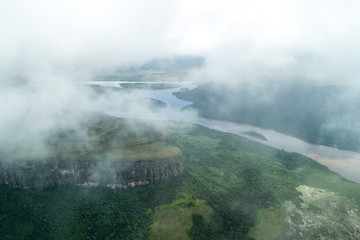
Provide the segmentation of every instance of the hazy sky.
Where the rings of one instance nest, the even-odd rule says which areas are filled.
[[[250,1],[232,0],[185,0],[181,1],[165,0],[146,1],[84,0],[35,0],[31,1],[11,0],[1,0],[0,5],[0,61],[2,73],[17,72],[22,69],[31,71],[35,68],[55,68],[61,70],[76,72],[89,70],[170,55],[179,54],[201,55],[206,57],[210,65],[215,63],[218,69],[209,71],[214,74],[232,74],[254,65],[260,65],[268,67],[283,67],[305,58],[322,71],[329,71],[342,77],[353,80],[359,73],[357,63],[359,59],[360,19],[358,12],[360,1],[320,0],[315,1],[305,0],[254,0]]]

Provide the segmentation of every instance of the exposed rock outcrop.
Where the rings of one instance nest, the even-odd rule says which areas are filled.
[[[163,133],[140,124],[136,129],[143,128],[137,133],[134,129],[134,121],[130,127],[124,120],[101,116],[100,120],[87,124],[88,133],[86,138],[81,138],[74,132],[62,132],[52,136],[51,143],[45,156],[38,157],[34,156],[28,157],[24,154],[17,158],[17,154],[0,155],[0,184],[8,184],[16,187],[27,188],[46,188],[64,184],[69,184],[89,186],[103,185],[111,187],[121,187],[125,188],[138,185],[149,184],[167,180],[180,174],[183,170],[183,157],[180,149],[166,143]]]
[[[121,158],[109,159],[99,159],[93,158],[81,159],[59,158],[42,161],[35,160],[19,161],[8,163],[2,163],[0,166],[0,184],[9,184],[16,187],[27,188],[47,188],[63,184],[90,185],[105,185],[111,187],[125,187],[155,183],[161,181],[165,181],[180,174],[183,170],[183,158],[180,151],[176,155],[162,159],[139,159],[137,160]]]

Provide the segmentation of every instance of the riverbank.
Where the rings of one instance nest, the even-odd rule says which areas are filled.
[[[291,152],[295,152],[309,157],[326,166],[331,170],[354,182],[360,183],[360,153],[314,144],[309,143],[300,139],[268,129],[264,129],[250,125],[235,123],[227,121],[202,118],[192,115],[187,115],[186,112],[181,112],[182,108],[192,104],[192,102],[182,100],[176,97],[173,93],[182,91],[180,89],[185,87],[189,89],[193,89],[198,85],[186,82],[182,83],[181,87],[177,88],[162,90],[150,90],[138,89],[126,94],[133,94],[138,96],[140,94],[145,97],[150,97],[165,102],[168,106],[162,111],[166,111],[161,116],[171,120],[180,121],[198,124],[209,128],[238,135],[257,142],[270,146],[274,148]],[[266,141],[245,134],[243,133],[249,131],[257,132],[265,137],[268,140]],[[114,112],[104,111],[104,113],[113,115],[119,117],[128,117]],[[131,116],[129,117],[142,118],[138,116]],[[105,84],[109,84],[109,82],[102,82]]]

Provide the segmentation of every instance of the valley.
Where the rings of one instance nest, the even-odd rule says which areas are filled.
[[[0,195],[2,223],[0,227],[1,235],[9,239],[20,236],[27,238],[42,238],[63,239],[71,236],[78,239],[106,239],[114,236],[118,239],[138,238],[143,239],[175,238],[186,239],[262,239],[266,236],[275,236],[271,229],[285,229],[281,239],[300,239],[311,236],[315,231],[319,238],[333,236],[337,239],[355,239],[359,237],[358,224],[360,201],[360,186],[345,179],[309,158],[295,153],[290,153],[272,148],[229,133],[224,133],[188,123],[167,122],[160,132],[149,122],[145,123],[137,120],[129,125],[118,119],[101,115],[101,121],[87,125],[94,136],[86,152],[89,159],[97,159],[103,163],[106,159],[115,160],[123,156],[126,161],[140,162],[141,169],[137,170],[136,165],[122,177],[130,187],[126,188],[106,184],[114,182],[112,171],[117,171],[112,164],[94,167],[102,174],[95,181],[96,171],[91,177],[96,184],[81,184],[77,186],[71,182],[59,181],[53,186],[37,186],[27,178],[21,178],[28,183],[14,188],[11,182],[2,186]],[[331,214],[341,217],[329,220],[325,211],[327,204],[332,204],[335,198],[338,207],[333,209]],[[67,143],[57,138],[52,144],[61,148],[59,153],[65,153]],[[300,215],[310,221],[315,218],[318,224],[302,226],[298,219]],[[52,169],[33,168],[40,176],[52,173]],[[155,179],[145,184],[130,184],[150,179]],[[146,166],[142,159],[153,159],[151,164]],[[320,194],[318,200],[308,198],[316,194]],[[336,235],[327,235],[332,232],[336,226]],[[183,159],[174,164],[172,159]],[[277,223],[279,227],[267,228]],[[86,178],[78,183],[89,182]],[[119,144],[124,147],[114,149]],[[167,175],[163,175],[163,167]]]
[[[0,240],[282,240],[360,240],[360,89],[359,46],[360,1],[261,0],[253,1],[220,0],[204,1],[179,0],[133,1],[75,1],[65,0],[5,1],[0,2]]]

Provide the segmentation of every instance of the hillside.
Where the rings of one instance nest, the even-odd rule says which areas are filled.
[[[194,104],[187,108],[194,108],[199,111],[201,116],[214,119],[226,120],[253,125],[258,127],[272,129],[304,140],[311,143],[320,144],[341,149],[356,151],[360,151],[360,137],[359,126],[356,125],[359,118],[359,107],[360,99],[358,94],[353,93],[344,86],[323,85],[319,85],[307,83],[293,83],[269,81],[270,82],[264,82],[262,86],[242,85],[233,86],[209,84],[198,86],[196,89],[174,93],[179,98],[184,100],[193,102]]]
[[[10,151],[2,149],[0,153],[2,157],[0,164],[0,183],[23,188],[47,188],[59,185],[97,185],[126,188],[132,186],[152,183],[167,180],[177,175],[183,171],[183,157],[180,149],[170,145],[164,140],[165,135],[149,124],[140,124],[135,120],[129,121],[108,117],[98,114],[87,115],[91,120],[84,122],[81,128],[69,130],[60,130],[48,136],[44,147],[46,150],[30,155],[18,148]]]
[[[139,121],[130,121],[131,124],[124,125],[122,120],[102,116],[99,122],[92,122],[88,127],[92,133],[95,145],[89,145],[87,155],[100,157],[113,156],[116,152],[113,147],[118,135],[121,139],[125,160],[136,161],[150,155],[152,159],[172,158],[181,152],[183,163],[181,172],[169,178],[143,185],[127,188],[112,188],[101,185],[89,187],[64,184],[43,189],[31,188],[16,188],[4,184],[0,186],[0,235],[5,239],[360,239],[360,185],[353,183],[330,171],[325,167],[308,158],[295,153],[280,151],[234,135],[209,129],[196,125],[170,122],[153,125]],[[59,146],[68,145],[61,137],[51,144]]]

